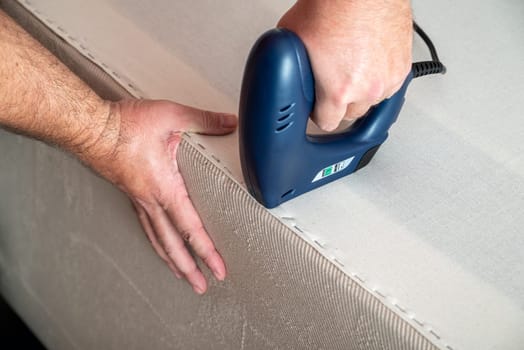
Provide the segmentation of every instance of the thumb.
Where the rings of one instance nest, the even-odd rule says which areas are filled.
[[[188,123],[185,131],[194,132],[209,135],[224,135],[233,132],[237,126],[237,118],[235,115],[226,113],[220,113],[196,109],[192,109],[188,116]]]

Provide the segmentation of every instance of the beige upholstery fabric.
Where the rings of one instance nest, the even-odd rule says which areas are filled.
[[[198,298],[180,282],[174,282],[162,264],[158,264],[122,196],[61,152],[36,142],[0,131],[1,162],[14,165],[2,171],[0,190],[3,200],[0,206],[2,249],[0,253],[1,291],[46,345],[53,349],[82,348],[112,349],[133,348],[223,349],[240,348],[252,349],[279,348],[350,349],[434,349],[433,345],[405,321],[355,282],[250,197],[242,187],[202,154],[192,142],[183,142],[179,152],[179,161],[193,200],[228,263],[230,278],[225,284],[213,286],[208,297]],[[119,87],[99,69],[55,37],[14,3],[9,3],[8,11],[45,43],[102,94],[113,98],[123,94]],[[134,245],[127,241],[128,232],[119,227],[122,220],[131,223]],[[131,263],[126,257],[129,253],[148,257]],[[162,281],[156,290],[157,279]]]
[[[182,284],[173,281],[166,268],[154,256],[121,195],[56,151],[2,134],[0,140],[1,158],[14,166],[0,169],[0,230],[7,232],[2,246],[3,276],[2,289],[48,338],[82,347],[123,347],[129,344],[187,348],[337,347],[377,348],[436,347],[443,349],[522,349],[524,342],[524,214],[524,165],[520,95],[524,70],[522,63],[524,34],[522,1],[442,1],[433,3],[413,1],[416,19],[429,32],[448,68],[448,76],[416,80],[409,88],[406,104],[385,145],[369,167],[356,174],[295,199],[269,212],[243,199],[236,136],[213,138],[190,135],[179,154],[191,192],[213,237],[226,258],[232,277],[224,284],[213,285],[210,294],[203,299],[194,298]],[[243,61],[256,36],[274,24],[292,0],[236,1],[174,1],[105,0],[25,0],[21,3],[64,40],[136,96],[172,99],[206,108],[236,111]],[[427,58],[427,48],[415,39],[415,58]],[[205,173],[216,178],[199,177],[198,164],[205,164]],[[37,312],[32,300],[39,300],[48,312]],[[332,337],[324,345],[323,333]],[[230,189],[225,197],[220,186]]]

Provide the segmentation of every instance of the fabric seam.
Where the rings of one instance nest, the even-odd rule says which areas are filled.
[[[349,269],[349,265],[344,263],[343,259],[338,256],[335,250],[330,249],[330,244],[298,225],[294,217],[283,215],[278,215],[268,210],[270,215],[276,218],[288,227],[292,232],[308,242],[312,246],[325,258],[333,264],[343,273],[351,278],[363,288],[383,302],[390,310],[400,316],[422,334],[440,347],[450,350],[456,350],[439,335],[429,323],[421,320],[408,308],[401,305],[396,298],[371,286],[371,282],[360,274]],[[20,0],[19,3],[36,16],[57,35],[71,45],[87,58],[99,66],[105,73],[109,75],[127,90],[136,98],[143,98],[137,84],[126,78],[115,69],[99,59],[90,51],[86,44],[81,43],[67,32],[62,26],[34,7],[29,0]],[[246,192],[245,186],[237,180],[229,168],[222,163],[219,158],[203,145],[193,139],[189,133],[184,133],[183,140],[199,151],[215,166],[222,170],[234,182]]]
[[[294,218],[284,215],[278,215],[264,208],[270,215],[274,217],[290,229],[294,233],[306,241],[325,258],[333,264],[344,274],[350,277],[363,288],[383,302],[390,310],[403,318],[403,319],[422,333],[435,344],[436,341],[440,346],[448,350],[457,350],[444,340],[434,329],[430,324],[417,318],[415,313],[408,308],[401,306],[396,298],[380,291],[379,289],[371,287],[371,282],[358,273],[350,271],[342,258],[338,257],[334,250],[329,249],[329,243],[323,241],[315,235],[304,229],[297,224]],[[236,179],[231,171],[221,163],[219,158],[213,154],[203,145],[193,139],[187,132],[184,136],[185,141],[203,155],[215,166],[220,169],[247,194],[247,189]],[[257,200],[252,198],[253,202]]]
[[[96,55],[91,52],[87,46],[83,44],[77,39],[71,35],[58,23],[34,7],[29,0],[19,0],[19,3],[32,13],[49,28],[56,34],[76,49],[84,56],[100,67],[104,72],[110,76],[129,92],[132,95],[137,98],[143,98],[143,96],[137,85],[129,79],[124,77],[123,74],[118,73],[114,67],[110,67],[104,62],[96,57]]]

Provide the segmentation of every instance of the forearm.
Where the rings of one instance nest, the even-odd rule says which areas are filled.
[[[0,11],[0,126],[55,144],[73,153],[106,179],[117,186],[130,197],[146,233],[154,248],[178,278],[185,277],[198,294],[205,292],[207,285],[205,278],[194,260],[193,252],[203,260],[218,280],[223,280],[227,274],[224,262],[214,245],[190,200],[176,160],[177,149],[182,139],[181,134],[189,130],[210,135],[224,135],[236,129],[236,116],[200,110],[168,101],[136,100],[127,100],[109,104],[105,102],[47,51],[36,42]],[[194,251],[187,250],[190,245]]]
[[[84,159],[94,152],[94,145],[99,143],[99,139],[117,131],[115,124],[110,118],[110,105],[98,96],[55,57],[37,42],[0,10],[0,125],[19,133],[24,134],[61,147]]]
[[[337,32],[332,26],[347,26],[347,18],[360,22],[359,27],[368,32],[373,30],[373,26],[379,22],[383,22],[387,18],[387,22],[397,22],[399,26],[406,25],[405,17],[411,19],[411,0],[332,0],[328,1],[324,0],[298,0],[297,5],[306,9],[300,14],[306,16],[305,20],[301,22],[304,26],[302,30],[304,34],[308,34],[308,28],[315,31],[310,34],[315,36],[332,35]],[[338,32],[343,38],[350,33]],[[404,13],[404,16],[399,16],[399,13]],[[376,27],[381,28],[378,24]],[[354,15],[358,12],[358,16]]]
[[[377,12],[382,13],[393,7],[398,8],[404,8],[411,9],[410,0],[332,0],[328,1],[322,0],[298,0],[296,1],[302,5],[307,5],[310,9],[316,11],[311,15],[323,17],[328,17],[333,19],[342,18],[351,14],[355,9],[364,10],[368,10],[369,13]]]

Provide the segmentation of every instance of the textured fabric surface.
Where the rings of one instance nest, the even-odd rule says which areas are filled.
[[[409,88],[406,103],[389,139],[370,165],[358,173],[300,197],[270,212],[281,222],[354,281],[440,348],[457,349],[522,349],[524,342],[524,238],[522,234],[524,195],[524,155],[519,93],[524,72],[522,63],[524,34],[523,1],[444,1],[434,3],[414,1],[415,17],[436,43],[441,57],[448,67],[447,76],[416,80]],[[134,95],[170,99],[206,108],[235,112],[244,60],[250,47],[261,32],[274,25],[291,0],[239,1],[198,0],[193,2],[157,0],[154,6],[139,0],[97,0],[90,2],[78,0],[23,0],[23,4],[72,46],[98,65]],[[220,169],[242,184],[235,135],[223,138],[209,138],[193,135],[190,142]],[[416,59],[427,59],[427,47],[415,39],[414,52]]]
[[[179,160],[185,171],[192,197],[199,208],[206,226],[228,264],[229,278],[225,283],[212,283],[206,296],[198,297],[182,282],[175,279],[149,246],[126,199],[114,188],[92,174],[68,156],[45,145],[0,131],[1,163],[17,165],[1,172],[0,192],[3,199],[0,203],[0,290],[50,349],[233,349],[300,348],[323,349],[436,349],[429,341],[380,301],[347,276],[301,238],[261,207],[236,183],[189,143],[182,144]]]
[[[208,296],[199,301],[181,282],[155,293],[136,274],[137,263],[151,264],[147,269],[154,286],[154,278],[170,281],[162,264],[151,263],[155,258],[136,226],[136,221],[121,195],[62,153],[39,143],[0,131],[0,162],[15,165],[0,172],[0,223],[1,247],[0,254],[0,289],[45,343],[52,349],[125,348],[198,348],[219,349],[242,348],[387,349],[435,349],[433,345],[404,320],[324,257],[308,243],[252,199],[237,182],[203,155],[190,136],[180,146],[178,159],[193,200],[228,264],[230,278],[225,284],[213,286]],[[113,98],[123,95],[121,89],[96,67],[35,22],[14,3],[8,11],[34,33],[78,74],[93,85],[100,94]],[[132,223],[136,247],[126,241],[120,221]],[[146,254],[147,258],[131,264],[125,257],[129,249],[134,254]],[[119,244],[107,238],[113,230],[121,236]],[[175,315],[168,318],[162,315],[162,305]],[[173,297],[183,301],[172,302]]]

